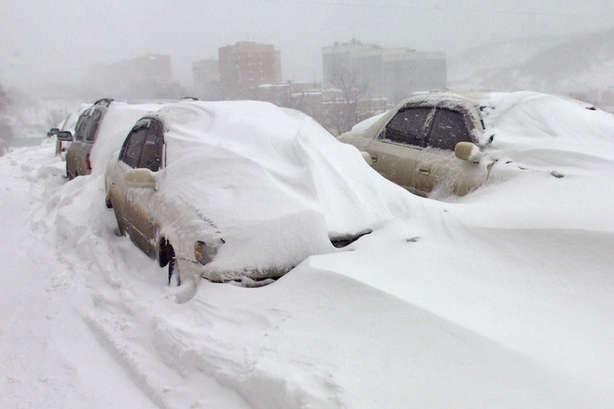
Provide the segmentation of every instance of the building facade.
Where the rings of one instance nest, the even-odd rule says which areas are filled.
[[[91,67],[86,76],[86,81],[94,85],[96,91],[101,95],[110,95],[114,97],[135,98],[177,98],[184,92],[172,78],[171,58],[169,55],[149,54],[108,64],[98,64]]]
[[[281,62],[280,53],[273,45],[250,42],[238,42],[234,44],[219,48],[219,73],[224,97],[229,99],[250,97],[250,89],[263,84],[277,84],[281,82]]]
[[[356,40],[345,43],[337,43],[322,49],[323,71],[323,82],[325,87],[338,88],[346,94],[346,99],[358,99],[387,98],[389,103],[395,103],[413,92],[440,89],[447,87],[447,66],[445,54],[440,52],[420,52],[407,48],[385,48],[372,44],[364,44]]]
[[[222,99],[223,97],[220,75],[219,64],[218,60],[212,59],[204,59],[192,62],[192,73],[195,96],[207,100],[215,100]]]

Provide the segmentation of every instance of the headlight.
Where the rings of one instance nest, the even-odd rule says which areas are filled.
[[[195,241],[194,248],[194,253],[195,259],[203,265],[211,262],[213,258],[217,252],[217,248],[208,246],[204,241]]]

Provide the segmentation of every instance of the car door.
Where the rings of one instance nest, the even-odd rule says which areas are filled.
[[[466,117],[465,113],[459,110],[444,108],[437,108],[428,136],[426,149],[422,150],[419,156],[415,182],[416,189],[422,194],[429,195],[436,187],[440,187],[448,192],[454,192],[464,194],[473,188],[479,178],[474,177],[479,167],[455,157],[454,150],[457,142],[472,142],[471,135],[471,123]]]
[[[156,199],[157,192],[153,189],[149,188],[128,188],[128,197],[131,198],[127,202],[129,216],[136,236],[134,239],[142,250],[152,257],[155,255],[158,224],[154,214],[152,204]],[[145,137],[142,143],[142,148],[140,158],[138,164],[138,168],[144,168],[149,169],[152,173],[157,173],[163,166],[164,147],[163,126],[159,120],[147,118],[139,121],[146,130]]]
[[[96,139],[97,133],[102,117],[102,113],[100,109],[95,108],[89,117],[87,125],[82,140],[79,142],[76,154],[76,167],[79,175],[86,175],[92,172],[91,170],[89,158],[92,147]]]
[[[73,142],[68,149],[66,157],[66,162],[67,176],[70,178],[74,177],[78,175],[78,160],[80,143],[82,145],[88,126],[91,110],[89,109],[82,113],[75,127]]]
[[[113,174],[111,178],[108,194],[117,218],[118,222],[136,244],[140,246],[140,234],[135,225],[131,203],[134,199],[134,189],[128,187],[125,181],[126,174],[138,166],[144,142],[146,137],[147,129],[143,127],[139,127],[135,126],[130,132],[126,138],[120,152],[119,159],[112,170]]]
[[[429,107],[407,107],[398,111],[391,119],[380,133],[368,146],[368,150],[372,157],[374,168],[386,178],[413,192],[415,191],[415,174],[419,155],[426,143],[430,119],[433,113],[433,109]]]

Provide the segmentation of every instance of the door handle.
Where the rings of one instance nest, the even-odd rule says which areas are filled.
[[[431,170],[426,168],[419,168],[418,170],[420,174],[427,176],[429,176],[431,172]]]

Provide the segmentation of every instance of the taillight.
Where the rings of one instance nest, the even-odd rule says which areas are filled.
[[[86,156],[86,165],[88,169],[88,170],[92,170],[91,162],[90,159],[90,155],[89,152]]]

